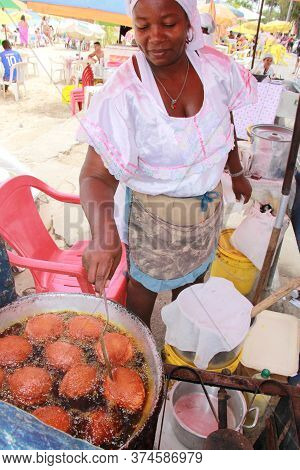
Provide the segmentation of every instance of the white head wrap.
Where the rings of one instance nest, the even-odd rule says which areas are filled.
[[[192,28],[191,42],[188,43],[187,48],[194,51],[204,47],[204,42],[203,35],[201,27],[201,19],[200,14],[197,7],[197,0],[174,0],[179,3],[186,13],[188,17],[191,24]],[[133,10],[139,0],[127,0],[129,14],[132,16]]]
[[[268,58],[272,58],[270,59],[274,60],[274,56],[270,53],[265,53],[263,57],[263,61],[264,60]]]
[[[216,29],[216,25],[214,21],[212,16],[208,13],[202,13],[201,15],[200,13],[201,20],[201,24],[203,28],[207,28],[208,30],[208,34],[212,34],[214,33]]]

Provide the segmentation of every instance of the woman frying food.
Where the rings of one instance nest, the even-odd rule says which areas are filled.
[[[128,0],[129,10],[133,20],[136,41],[141,51],[122,65],[100,93],[95,96],[81,127],[81,133],[90,146],[80,177],[82,204],[91,227],[92,239],[83,257],[83,263],[88,272],[89,281],[95,283],[97,291],[102,292],[106,281],[113,273],[121,258],[121,241],[126,244],[129,270],[127,306],[149,325],[154,303],[159,292],[172,290],[174,300],[187,285],[201,282],[213,261],[222,223],[223,211],[221,177],[226,164],[231,174],[233,190],[238,200],[243,196],[247,202],[251,195],[251,187],[244,175],[238,155],[231,111],[256,101],[256,81],[249,72],[215,49],[204,45],[199,14],[196,0]]]

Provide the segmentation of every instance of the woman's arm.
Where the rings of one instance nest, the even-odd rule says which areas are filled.
[[[88,59],[90,59],[94,60],[95,55],[96,57],[96,52],[92,52],[92,53],[88,55]]]
[[[84,165],[81,171],[80,178],[80,195],[81,203],[90,225],[92,235],[92,239],[83,256],[83,264],[88,273],[88,281],[94,284],[97,292],[102,293],[106,280],[112,276],[120,261],[121,257],[121,244],[114,218],[114,195],[118,185],[118,181],[111,175],[105,167],[100,156],[95,151],[92,147],[89,147]]]
[[[233,149],[229,154],[227,164],[229,170],[231,175],[238,175],[236,176],[232,176],[232,188],[238,201],[243,196],[246,204],[250,200],[252,193],[252,189],[251,185],[248,180],[245,176],[243,172],[243,167],[240,161],[239,155],[238,148],[237,138],[235,128],[234,131],[234,140],[235,144]],[[232,123],[234,123],[232,114],[231,112],[231,117]]]

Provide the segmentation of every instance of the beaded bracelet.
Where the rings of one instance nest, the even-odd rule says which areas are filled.
[[[240,172],[236,173],[229,173],[232,178],[234,178],[244,175],[244,170],[243,168]]]

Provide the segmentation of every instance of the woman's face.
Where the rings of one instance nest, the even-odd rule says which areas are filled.
[[[273,62],[273,59],[271,58],[265,58],[263,62],[264,62],[264,65],[266,69],[269,69]]]
[[[139,0],[133,12],[133,21],[134,25],[136,42],[144,53],[148,61],[157,66],[163,66],[170,65],[177,62],[185,50],[190,24],[187,16],[185,12],[175,0]]]

